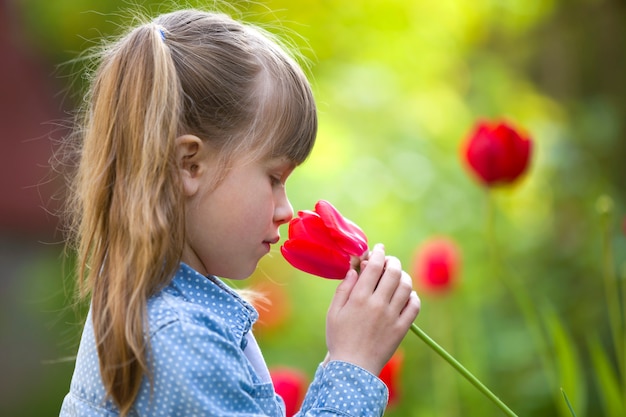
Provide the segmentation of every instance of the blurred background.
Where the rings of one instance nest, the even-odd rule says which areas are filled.
[[[621,0],[341,0],[261,1],[220,4],[235,17],[263,25],[293,41],[304,57],[319,106],[320,127],[317,146],[309,160],[294,173],[287,186],[294,209],[310,209],[319,198],[328,200],[366,231],[371,243],[384,242],[388,252],[399,257],[421,291],[422,311],[416,323],[463,363],[520,416],[570,416],[561,389],[565,391],[577,416],[626,416],[624,305],[626,262],[626,3]],[[70,257],[66,257],[55,214],[64,183],[50,172],[48,161],[81,99],[83,61],[74,62],[81,52],[129,25],[127,0],[0,0],[0,304],[0,416],[55,416],[70,383],[84,308],[73,303]],[[325,354],[324,327],[326,309],[337,283],[312,277],[291,268],[275,249],[247,284],[266,293],[273,305],[261,308],[258,337],[269,365],[295,369],[309,379]],[[386,414],[390,416],[499,416],[501,412],[411,333],[401,343],[401,363],[393,377],[395,400]],[[477,120],[504,118],[524,130],[534,142],[531,162],[525,174],[509,187],[485,188],[466,168],[460,148]],[[416,263],[424,246],[434,237],[444,237],[457,251],[449,284],[434,292],[423,284]],[[170,3],[143,1],[140,7],[152,15],[173,9]],[[187,5],[210,8],[212,2],[191,2]]]

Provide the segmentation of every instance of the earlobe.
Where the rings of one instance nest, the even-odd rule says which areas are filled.
[[[184,192],[187,197],[193,196],[198,191],[199,185],[199,179],[201,172],[200,168],[203,143],[197,136],[186,134],[176,138],[175,143],[176,160],[180,170]]]

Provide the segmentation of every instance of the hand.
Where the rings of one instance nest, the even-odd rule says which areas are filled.
[[[376,245],[366,261],[362,262],[361,276],[352,268],[338,287],[329,309],[327,317],[327,343],[329,352],[328,359],[349,362],[361,367],[377,375],[396,350],[420,310],[420,301],[417,295],[412,289],[412,281],[409,275],[402,270],[400,261],[396,257],[386,256],[382,245]]]

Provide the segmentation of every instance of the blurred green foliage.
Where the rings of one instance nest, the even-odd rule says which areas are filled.
[[[444,0],[270,1],[222,3],[232,15],[263,25],[290,38],[304,56],[319,106],[320,127],[317,146],[309,160],[294,173],[287,186],[294,209],[310,209],[318,199],[327,199],[365,230],[372,242],[384,242],[389,253],[398,256],[409,271],[415,248],[427,237],[441,233],[455,239],[463,251],[462,286],[444,297],[421,293],[423,308],[417,322],[521,416],[569,416],[559,388],[564,388],[578,416],[623,415],[625,375],[618,370],[620,352],[613,343],[604,287],[606,240],[612,250],[611,265],[623,288],[626,271],[626,238],[619,228],[626,213],[626,127],[626,50],[626,10],[620,0]],[[34,392],[0,405],[2,415],[56,415],[69,384],[72,360],[58,360],[73,355],[80,327],[71,307],[70,291],[58,288],[65,282],[59,254],[46,252],[20,285],[19,296],[30,301],[26,309],[46,326],[45,347],[35,355],[45,362],[22,368],[16,384]],[[80,101],[80,63],[62,66],[105,36],[113,36],[130,23],[124,0],[24,0],[16,2],[27,36],[50,63],[61,65],[57,74],[68,79],[67,109]],[[268,279],[289,293],[290,314],[279,327],[260,332],[260,342],[269,365],[292,365],[311,374],[325,355],[324,316],[336,283],[307,276],[285,264],[277,249],[260,266],[251,283]],[[387,416],[442,416],[499,415],[497,410],[411,334],[401,346],[405,354],[401,401]],[[467,173],[459,154],[459,145],[477,118],[507,118],[526,128],[535,144],[531,170],[514,188],[486,191]],[[603,195],[613,202],[606,229],[595,203]],[[141,7],[151,14],[168,11],[175,6],[144,0]],[[510,288],[524,288],[526,310]],[[29,367],[39,367],[37,383],[28,383]],[[498,267],[489,246],[495,242],[501,263]],[[207,2],[188,2],[189,6],[207,7]],[[486,233],[492,220],[493,236]]]

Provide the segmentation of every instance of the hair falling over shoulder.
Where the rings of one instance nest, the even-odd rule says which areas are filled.
[[[308,81],[298,64],[270,36],[251,26],[241,24],[224,15],[190,10],[163,15],[136,28],[103,50],[87,96],[86,105],[73,137],[77,138],[78,165],[70,181],[68,207],[71,238],[77,252],[77,276],[79,297],[91,297],[92,317],[102,377],[107,393],[118,406],[122,416],[129,413],[145,376],[150,380],[146,309],[148,298],[168,284],[180,262],[185,236],[184,201],[174,145],[177,135],[191,133],[210,143],[225,166],[235,153],[243,151],[270,152],[291,158],[296,163],[304,162],[313,145],[317,127],[316,109]]]
[[[143,373],[147,371],[146,344],[143,334],[145,306],[148,296],[165,284],[178,262],[183,238],[183,212],[172,149],[182,109],[180,85],[169,53],[154,25],[145,25],[134,30],[104,55],[92,85],[89,108],[85,116],[79,164],[74,184],[75,224],[78,258],[78,286],[81,296],[91,294],[93,322],[103,382],[124,415],[138,392]]]

